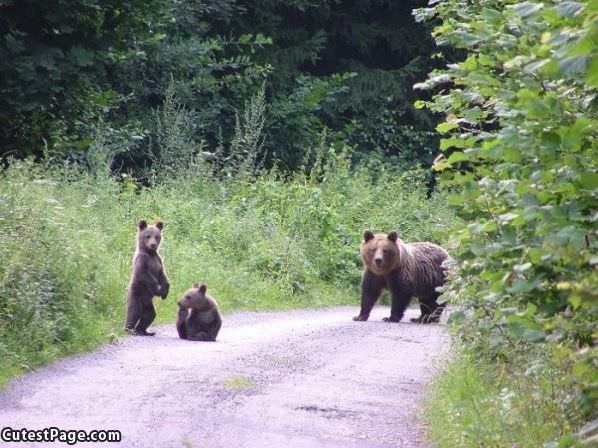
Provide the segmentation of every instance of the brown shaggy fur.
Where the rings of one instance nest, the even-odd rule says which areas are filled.
[[[192,289],[187,290],[183,298],[178,302],[179,308],[178,318],[176,326],[180,338],[195,341],[215,341],[222,324],[221,318],[216,301],[210,296],[206,294],[207,288],[205,284],[195,284]]]
[[[133,256],[132,273],[127,295],[127,306],[125,330],[133,334],[153,336],[154,332],[147,332],[147,329],[156,317],[156,313],[152,300],[154,296],[160,296],[165,300],[169,291],[169,283],[164,268],[163,262],[158,252],[162,236],[163,223],[159,221],[154,225],[148,225],[145,220],[141,220],[138,225],[137,248]]]
[[[445,271],[441,264],[449,257],[447,252],[439,246],[428,242],[406,243],[400,240],[396,231],[392,231],[388,234],[374,234],[366,229],[360,252],[364,267],[362,282],[361,310],[359,315],[353,318],[357,321],[366,321],[374,305],[385,288],[389,289],[392,297],[391,314],[385,321],[396,322],[400,321],[412,297],[417,297],[420,302],[421,316],[413,321],[426,323],[438,321],[445,304],[439,305],[436,300],[440,294],[434,290],[443,285],[445,278]]]

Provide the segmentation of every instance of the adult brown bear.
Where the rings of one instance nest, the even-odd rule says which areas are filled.
[[[448,253],[439,246],[428,242],[406,243],[399,239],[398,233],[394,231],[387,234],[375,234],[366,229],[360,251],[364,267],[361,289],[361,310],[359,315],[352,319],[356,321],[366,321],[374,305],[380,296],[384,289],[389,289],[392,297],[390,317],[383,319],[388,322],[398,322],[402,319],[404,312],[412,297],[417,297],[420,302],[421,316],[411,321],[424,323],[437,322],[445,304],[438,304],[437,300],[440,294],[435,288],[442,286],[446,276],[443,262],[449,258]]]

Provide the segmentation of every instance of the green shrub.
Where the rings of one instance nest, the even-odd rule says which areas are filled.
[[[554,360],[563,355],[543,350],[515,357],[507,362],[490,365],[473,350],[464,348],[440,373],[437,380],[426,396],[425,406],[429,429],[429,437],[434,446],[445,447],[504,447],[537,448],[564,434],[572,433],[582,421],[577,398],[580,392],[577,386],[561,374],[564,367]],[[572,439],[564,439],[564,444],[558,446],[572,446],[565,442]]]
[[[461,339],[484,358],[487,365],[547,362],[536,353],[565,350],[569,363],[557,363],[565,380],[578,386],[577,402],[563,408],[564,416],[575,421],[576,407],[583,409],[586,419],[598,418],[598,327],[595,320],[598,313],[598,235],[596,225],[598,201],[598,111],[595,98],[598,85],[598,3],[549,1],[502,2],[494,1],[468,2],[449,0],[415,12],[420,19],[438,20],[434,33],[438,44],[464,50],[464,60],[434,73],[418,87],[436,89],[437,95],[427,104],[433,111],[446,113],[446,121],[436,128],[446,137],[439,143],[446,156],[438,158],[434,168],[443,172],[443,184],[453,192],[447,198],[458,214],[453,234],[458,258],[448,293],[466,309],[454,314]],[[441,88],[452,84],[450,91]]]

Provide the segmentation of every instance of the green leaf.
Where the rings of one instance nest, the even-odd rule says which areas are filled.
[[[572,294],[568,297],[568,301],[570,302],[574,309],[578,309],[582,302],[582,297],[578,294]]]
[[[513,6],[509,6],[506,8],[512,9],[518,16],[522,17],[526,17],[531,15],[539,11],[543,8],[543,3],[538,3],[526,1],[524,2],[520,2]]]
[[[560,61],[559,66],[560,70],[566,75],[572,76],[580,73],[584,72],[589,61],[589,57],[585,56],[573,56],[564,58]]]
[[[582,187],[589,190],[593,190],[598,188],[598,172],[582,172],[579,177],[579,181]]]
[[[469,159],[468,155],[463,152],[458,151],[460,152],[455,152],[450,155],[448,159],[448,163],[451,164],[457,163],[463,161],[468,161]]]
[[[70,51],[71,55],[74,59],[76,64],[83,67],[93,65],[94,61],[94,53],[80,46],[75,46]]]
[[[527,263],[519,264],[514,265],[513,267],[514,271],[519,272],[524,272],[528,270],[532,267],[532,264],[528,262]]]
[[[460,138],[459,138],[454,137],[446,139],[442,139],[440,143],[440,150],[442,150],[443,151],[452,147],[459,148],[466,148],[466,141]]]
[[[529,64],[525,65],[524,70],[525,72],[530,73],[534,73],[541,69],[543,67],[550,62],[550,59],[546,58],[547,59],[540,59]]]
[[[446,122],[439,124],[436,128],[436,130],[440,133],[444,134],[453,129],[458,128],[458,124],[450,122]]]
[[[556,11],[563,17],[574,17],[578,15],[583,11],[584,5],[582,2],[567,1],[559,3],[555,6]]]
[[[519,217],[519,214],[513,213],[506,213],[498,216],[499,220],[503,223],[507,223],[513,220],[518,217]]]
[[[527,329],[524,333],[523,335],[525,339],[531,342],[538,342],[543,340],[546,338],[546,334],[544,331],[533,329]]]
[[[598,87],[598,55],[593,55],[588,65],[588,71],[586,76],[586,80],[588,84],[592,87]]]
[[[455,311],[451,313],[450,314],[448,320],[449,325],[450,324],[457,324],[461,322],[465,319],[465,314],[461,311]]]

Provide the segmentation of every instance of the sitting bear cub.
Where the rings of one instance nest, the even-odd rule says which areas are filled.
[[[210,296],[206,294],[207,288],[205,284],[196,284],[184,294],[184,296],[178,303],[179,307],[178,318],[176,325],[178,334],[181,339],[186,339],[194,341],[215,341],[222,324],[221,318],[216,301]]]
[[[374,305],[384,289],[389,289],[392,297],[390,317],[383,319],[388,322],[398,322],[402,319],[404,312],[412,297],[417,297],[420,302],[421,315],[412,321],[420,323],[438,322],[442,311],[446,304],[437,304],[437,300],[440,294],[435,289],[443,285],[446,275],[442,263],[449,258],[448,253],[441,247],[428,242],[405,243],[399,239],[397,231],[393,231],[387,234],[374,234],[366,229],[360,251],[364,267],[361,289],[361,310],[359,315],[352,319],[359,321],[366,321]]]

